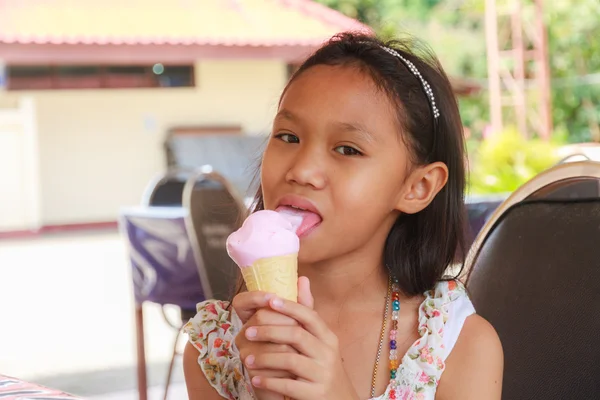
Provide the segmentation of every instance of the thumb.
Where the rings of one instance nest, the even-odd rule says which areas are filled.
[[[298,278],[298,303],[303,305],[311,309],[315,308],[314,307],[314,299],[311,292],[310,287],[310,280],[306,277],[303,276]]]

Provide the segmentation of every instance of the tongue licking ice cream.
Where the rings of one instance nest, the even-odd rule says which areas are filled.
[[[317,214],[313,212],[301,209],[288,206],[279,206],[276,211],[281,214],[285,217],[289,219],[293,224],[297,235],[301,236],[315,226],[321,222],[321,217]]]
[[[296,231],[304,225],[304,219],[301,214],[283,213],[265,210],[251,214],[245,221],[240,229],[230,235],[227,240],[227,252],[240,268],[248,290],[253,291],[259,290],[274,293],[278,296],[293,301],[297,301],[297,256],[299,249],[299,239]]]

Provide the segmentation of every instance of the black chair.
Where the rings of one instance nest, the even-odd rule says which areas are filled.
[[[191,170],[174,167],[169,169],[164,173],[160,174],[150,181],[146,188],[142,197],[142,206],[155,206],[178,207],[182,207],[182,199],[184,187],[187,180],[192,173]]]
[[[239,275],[238,268],[228,255],[225,246],[227,237],[240,226],[247,214],[247,209],[242,198],[238,194],[235,188],[221,174],[214,172],[199,172],[189,178],[184,189],[184,205],[189,211],[186,223],[196,257],[203,289],[206,298],[225,300],[230,299],[236,284],[236,280]]]
[[[539,175],[512,194],[498,209],[477,237],[467,261],[467,287],[477,312],[495,327],[503,344],[505,359],[503,399],[585,399],[600,398],[600,348],[595,345],[595,335],[600,329],[600,303],[595,302],[600,287],[600,163],[586,161],[559,165]]]

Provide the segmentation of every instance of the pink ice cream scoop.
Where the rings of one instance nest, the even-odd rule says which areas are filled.
[[[283,298],[293,301],[297,301],[297,257],[299,249],[299,238],[295,232],[303,222],[301,217],[265,210],[251,214],[245,221],[240,229],[230,235],[227,240],[226,246],[229,255],[241,269],[246,286],[249,291],[263,291],[273,293]]]
[[[301,218],[292,216],[269,210],[263,210],[251,214],[245,221],[240,229],[233,233],[228,237],[226,245],[229,256],[242,268],[250,266],[260,259],[265,258],[275,257],[298,253],[299,249],[299,239],[295,232],[298,225],[302,222]]]

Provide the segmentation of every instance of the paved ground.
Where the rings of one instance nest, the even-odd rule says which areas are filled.
[[[122,400],[135,399],[135,331],[130,271],[123,241],[116,231],[109,230],[100,232],[57,234],[42,237],[0,241],[0,372],[95,399]],[[161,385],[164,381],[175,332],[164,323],[158,307],[148,304],[145,309],[147,360],[149,364],[149,379],[152,386]],[[172,399],[185,398],[185,388],[180,384],[174,388]],[[181,366],[178,364],[174,382],[182,382]],[[160,398],[161,387],[152,388],[153,398]],[[169,310],[172,315],[177,316],[176,310]]]

